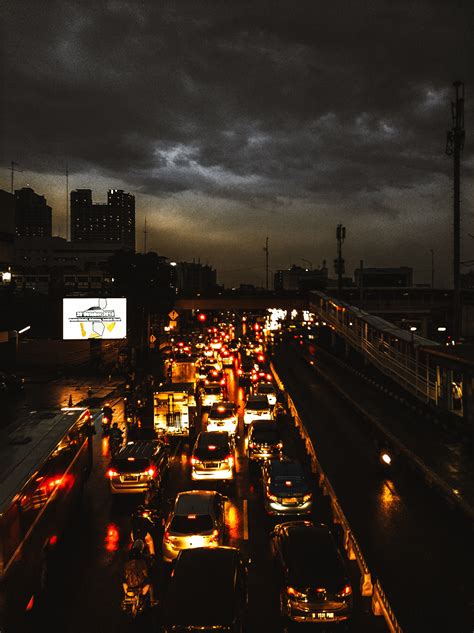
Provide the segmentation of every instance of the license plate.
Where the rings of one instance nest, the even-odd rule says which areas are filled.
[[[216,462],[208,462],[210,463],[206,463],[205,466],[206,468],[211,469],[217,468],[220,465]]]
[[[298,499],[296,498],[283,498],[282,500],[283,504],[296,504],[298,501]]]
[[[330,612],[321,612],[317,613],[317,618],[320,619],[333,619],[334,617],[334,613]],[[314,613],[313,616],[314,618]]]
[[[125,475],[123,478],[124,481],[137,481],[138,479],[138,477],[134,475]]]

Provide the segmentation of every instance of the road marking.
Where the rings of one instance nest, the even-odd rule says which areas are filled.
[[[243,539],[248,541],[248,503],[247,499],[243,499]]]

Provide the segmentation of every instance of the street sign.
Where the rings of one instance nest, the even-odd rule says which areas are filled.
[[[168,315],[171,320],[174,321],[179,317],[179,313],[175,310],[172,310]]]

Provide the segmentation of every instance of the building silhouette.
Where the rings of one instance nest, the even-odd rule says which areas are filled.
[[[35,193],[33,189],[27,187],[15,191],[15,232],[18,237],[51,237],[52,233],[52,209],[47,203],[45,197]]]
[[[92,191],[88,189],[78,189],[71,192],[70,196],[71,210],[71,242],[78,242],[114,244],[124,248],[135,250],[135,200],[134,196],[121,190],[112,189],[107,192],[107,204],[93,204],[92,199]]]

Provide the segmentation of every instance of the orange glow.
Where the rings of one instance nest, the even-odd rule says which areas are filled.
[[[119,531],[117,525],[113,523],[109,523],[107,527],[107,531],[105,539],[105,549],[109,552],[114,552],[118,550],[119,546],[119,537],[120,539]]]
[[[102,437],[101,452],[103,457],[104,457],[108,456],[109,450],[109,442],[108,437]]]

